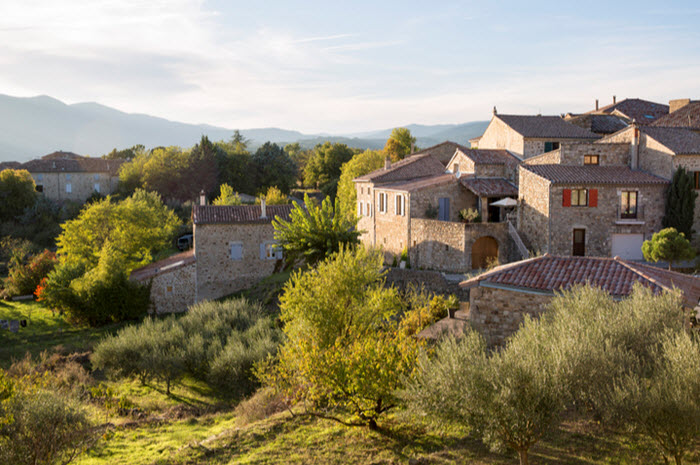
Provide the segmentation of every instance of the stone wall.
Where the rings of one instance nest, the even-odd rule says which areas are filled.
[[[362,214],[360,214],[360,208],[356,204],[356,211],[358,215],[358,222],[357,227],[362,233],[360,239],[363,244],[373,246],[375,242],[374,216],[375,212],[373,206],[374,202],[373,189],[374,185],[370,182],[356,182],[355,185],[357,197],[357,202],[362,204]]]
[[[461,301],[467,301],[469,296],[469,290],[462,289],[457,281],[448,281],[441,272],[424,270],[392,268],[388,268],[386,279],[387,285],[392,285],[402,290],[404,290],[411,286],[418,288],[424,286],[426,290],[436,294],[447,295],[457,295]]]
[[[478,143],[478,148],[483,149],[506,149],[519,156],[523,157],[525,141],[523,137],[508,126],[496,116],[494,116]]]
[[[643,170],[666,179],[671,179],[672,175],[675,170],[674,163],[674,154],[669,149],[643,134],[642,135],[639,148],[639,168]]]
[[[162,272],[152,278],[151,287],[151,301],[152,311],[158,314],[184,312],[191,305],[195,302],[195,284],[196,262]]]
[[[196,284],[196,300],[215,299],[249,287],[259,280],[273,273],[278,261],[274,259],[261,258],[261,245],[270,242],[274,242],[274,227],[269,223],[263,224],[216,224],[194,225],[194,241],[197,261]],[[230,252],[232,243],[242,243],[242,260],[232,260]]]
[[[543,154],[531,157],[523,162],[528,165],[553,164],[561,164],[561,149],[557,149]]]
[[[373,189],[375,201],[373,216],[374,225],[375,245],[382,248],[385,253],[385,260],[390,263],[394,256],[400,254],[405,247],[408,247],[408,221],[411,211],[409,206],[410,200],[408,193],[404,192],[390,191],[377,187]],[[405,213],[402,215],[397,214],[396,207],[396,196],[403,196],[405,204]],[[387,200],[386,212],[382,213],[379,208],[379,197],[380,193],[385,193]]]
[[[561,154],[560,163],[564,165],[584,165],[584,156],[589,155],[599,155],[599,166],[629,166],[630,148],[630,144],[625,142],[611,143],[601,143],[579,142],[577,143],[563,143],[560,150]]]
[[[450,198],[450,221],[459,221],[459,211],[463,209],[477,208],[478,198],[470,191],[463,186],[455,179],[452,183],[429,188],[425,188],[410,193],[410,213],[412,218],[426,218],[426,212],[430,206],[438,208],[440,198]]]
[[[554,295],[527,293],[481,286],[480,286],[470,289],[470,307],[469,318],[473,327],[482,334],[489,345],[494,346],[503,345],[506,339],[517,331],[523,323],[525,314],[537,317],[544,311]]]
[[[57,172],[48,172],[44,173],[34,172],[31,174],[37,186],[42,186],[42,192],[46,197],[56,201],[67,201],[84,202],[98,187],[100,193],[104,195],[110,195],[115,191],[118,183],[118,177],[111,176],[106,172],[91,173],[79,172],[75,173]],[[70,185],[70,192],[67,192],[67,185]]]
[[[519,171],[520,176],[519,189],[519,200],[517,228],[523,241],[532,251],[547,252],[550,211],[550,182],[543,178],[521,167]]]

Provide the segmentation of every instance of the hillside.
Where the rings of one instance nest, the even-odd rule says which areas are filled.
[[[149,148],[163,145],[194,146],[203,134],[214,140],[229,139],[235,130],[203,124],[199,125],[181,123],[143,114],[130,114],[93,102],[68,105],[49,96],[22,98],[0,94],[0,161],[25,161],[57,150],[70,151],[85,155],[99,156],[115,148],[124,149],[139,143]],[[376,149],[382,148],[392,128],[365,133],[344,135],[306,134],[297,131],[274,128],[254,128],[240,131],[246,138],[251,139],[253,149],[267,141],[283,144],[297,142],[307,148],[326,141],[341,142],[353,147]],[[449,139],[462,143],[483,132],[487,122],[473,122],[462,124],[420,125],[408,125],[417,139],[417,146],[426,147]]]

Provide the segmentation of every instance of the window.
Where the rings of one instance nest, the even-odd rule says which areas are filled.
[[[168,293],[172,293],[173,291],[173,286],[167,286],[166,288],[166,292]]]
[[[39,193],[43,192],[43,185],[37,184],[35,187],[36,192],[41,192]]]
[[[94,186],[94,191],[98,193],[100,193],[100,185],[99,183],[95,183]]]
[[[387,194],[385,193],[379,193],[379,212],[382,213],[386,213],[387,201]]]
[[[71,174],[69,173],[65,175],[66,181],[70,181],[71,179]]]
[[[700,171],[695,171],[694,173],[693,171],[694,179],[694,189],[696,190],[700,190]]]
[[[67,183],[65,186],[66,193],[71,193],[72,191],[72,187],[71,183]]]
[[[94,174],[93,177],[94,181],[99,181],[99,174]]]
[[[372,216],[372,212],[371,210],[372,204],[369,202],[368,201],[366,205],[367,211],[367,216],[370,217]]]
[[[454,163],[453,166],[453,173],[457,174],[457,173],[461,172],[459,170],[459,165],[458,163]]]
[[[43,174],[37,174],[36,177],[36,181],[38,182],[42,182],[43,180]]]
[[[242,260],[243,256],[243,247],[242,243],[234,242],[235,243],[230,243],[230,259],[238,261]]]
[[[588,206],[588,189],[573,189],[571,192],[571,206]]]
[[[599,165],[599,155],[585,155],[584,158],[584,165]]]
[[[278,244],[274,242],[267,242],[262,244],[261,245],[261,259],[266,260],[275,260],[283,258],[283,248]]]
[[[398,216],[405,216],[405,196],[398,193],[395,197],[395,214]]]
[[[358,203],[358,217],[363,216],[363,204],[360,200]]]
[[[623,191],[621,194],[620,217],[628,219],[633,219],[637,218],[637,191]]]
[[[560,142],[549,141],[544,143],[544,152],[549,152],[553,150],[559,149],[560,145]]]
[[[361,194],[364,194],[364,187],[361,187]]]

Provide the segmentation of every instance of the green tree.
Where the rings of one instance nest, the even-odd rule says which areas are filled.
[[[651,240],[643,242],[642,250],[645,260],[654,262],[663,261],[667,261],[670,271],[674,262],[685,260],[692,260],[696,254],[695,250],[682,232],[678,232],[675,228],[666,228],[653,235]]]
[[[237,192],[235,192],[231,186],[227,184],[221,184],[220,187],[220,195],[213,201],[213,205],[241,205],[242,203],[240,197]]]
[[[287,195],[283,194],[277,187],[273,186],[267,190],[264,197],[267,205],[284,205],[289,203],[289,199]],[[256,201],[256,204],[260,204],[260,200],[259,197]]]
[[[145,145],[138,144],[129,148],[121,150],[117,150],[115,147],[111,152],[102,156],[102,158],[107,159],[132,159],[141,154],[145,153]]]
[[[305,208],[297,203],[292,210],[289,221],[278,218],[273,219],[272,223],[275,230],[274,237],[284,249],[287,261],[292,264],[301,259],[312,265],[339,251],[344,244],[351,245],[359,243],[360,232],[355,230],[356,221],[349,220],[341,215],[336,213],[339,209],[337,199],[334,207],[329,198],[324,199],[320,207],[316,204],[305,194]]]
[[[247,149],[247,142],[243,139],[238,141],[235,137],[229,142],[218,142],[215,144],[218,148],[217,157],[219,169],[219,184],[228,184],[233,187],[238,192],[242,192],[250,194],[254,194],[257,190],[255,186],[255,176],[250,174],[254,171],[250,154]]]
[[[195,199],[202,190],[208,195],[212,195],[217,188],[219,175],[218,156],[218,147],[209,140],[207,136],[202,136],[200,142],[192,148],[189,154],[187,162],[187,167],[184,172],[180,173],[181,190],[179,200],[183,201]]]
[[[384,166],[385,155],[378,151],[366,150],[366,151],[356,155],[350,160],[342,165],[338,186],[337,195],[340,202],[340,210],[342,215],[353,220],[357,218],[357,195],[355,185],[353,179],[379,169]]]
[[[665,214],[662,220],[662,226],[665,228],[674,228],[685,235],[689,240],[692,238],[695,206],[695,201],[698,195],[694,188],[694,179],[683,167],[679,167],[675,172],[666,193]]]
[[[348,148],[345,144],[325,142],[316,146],[304,169],[304,182],[306,186],[316,187],[320,187],[337,180],[340,177],[342,165],[351,159],[354,153],[352,149]]]
[[[4,222],[9,221],[22,214],[24,210],[34,205],[37,198],[36,186],[34,181],[29,172],[25,170],[21,170],[5,169],[0,172],[0,222]]]
[[[401,386],[403,378],[412,375],[420,345],[417,339],[399,330],[398,316],[402,305],[395,288],[385,288],[381,252],[360,248],[345,248],[307,272],[298,271],[293,274],[282,295],[280,308],[286,339],[274,361],[259,367],[258,373],[264,384],[284,393],[307,407],[308,414],[336,420],[348,425],[377,428],[377,420],[385,413],[399,405],[394,391]]]
[[[254,154],[251,161],[256,173],[256,187],[259,192],[265,192],[269,187],[276,186],[284,193],[289,193],[291,189],[295,186],[297,177],[297,167],[293,160],[289,157],[281,147],[274,143],[266,142]]]
[[[416,138],[413,137],[409,129],[400,127],[393,129],[391,134],[385,145],[384,150],[385,154],[390,157],[394,162],[402,159],[417,149],[415,146]]]
[[[5,289],[8,295],[12,296],[33,294],[39,284],[53,269],[56,263],[56,257],[54,253],[48,250],[44,251],[32,257],[25,263],[22,257],[15,256],[10,260],[9,269],[9,274],[5,281]]]

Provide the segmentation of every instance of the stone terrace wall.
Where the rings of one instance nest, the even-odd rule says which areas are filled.
[[[152,310],[157,314],[182,312],[186,311],[188,307],[194,303],[195,297],[195,282],[196,262],[184,266],[176,268],[171,271],[165,271],[156,275],[152,280],[151,295]]]
[[[502,345],[508,337],[515,333],[523,323],[525,315],[539,316],[546,308],[553,296],[549,295],[525,293],[479,286],[470,290],[470,309],[469,318],[474,328],[482,334],[489,345],[494,346]]]

